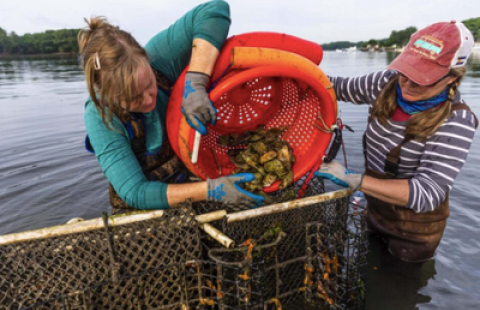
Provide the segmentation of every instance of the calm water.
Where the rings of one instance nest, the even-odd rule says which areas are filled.
[[[60,224],[78,216],[88,219],[100,216],[102,211],[109,211],[107,192],[107,182],[94,157],[85,151],[83,144],[85,133],[83,118],[83,107],[87,94],[83,76],[74,57],[54,58],[0,59],[0,213],[0,234],[4,234]],[[376,238],[371,238],[371,253],[369,257],[369,273],[367,295],[367,309],[480,309],[480,218],[478,184],[476,176],[480,174],[480,135],[477,134],[466,164],[457,179],[451,194],[451,213],[446,230],[435,259],[423,264],[405,264],[388,255]],[[383,53],[340,53],[326,52],[321,67],[329,75],[354,76],[384,69],[394,56]],[[365,129],[367,108],[346,103],[339,103],[343,121],[354,129],[356,133],[345,133],[346,147],[349,167],[362,171],[361,137]],[[469,72],[461,87],[464,98],[476,114],[480,116],[480,59],[474,59],[469,62]]]

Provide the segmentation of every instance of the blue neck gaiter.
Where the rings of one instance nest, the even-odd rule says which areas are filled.
[[[417,101],[411,102],[404,99],[402,93],[401,88],[397,82],[396,89],[397,93],[396,97],[396,101],[398,105],[405,113],[410,115],[418,113],[426,110],[436,106],[446,101],[448,97],[449,86],[447,87],[438,95],[427,100],[421,101]]]

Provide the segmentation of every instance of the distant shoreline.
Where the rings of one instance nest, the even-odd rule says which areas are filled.
[[[26,57],[26,58],[33,57],[47,57],[66,56],[75,56],[79,54],[77,53],[55,53],[41,54],[43,53],[35,54],[15,54],[1,53],[0,56],[0,58],[7,58]]]

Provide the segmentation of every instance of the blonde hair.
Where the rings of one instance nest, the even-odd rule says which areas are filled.
[[[466,72],[466,67],[458,67],[450,70],[449,75],[457,77],[457,79],[450,86],[447,100],[444,104],[412,115],[407,122],[406,134],[413,135],[417,140],[424,141],[428,137],[434,134],[437,130],[451,114],[452,102],[457,92],[459,86]],[[374,105],[372,113],[372,117],[376,117],[381,124],[386,126],[387,120],[391,117],[397,106],[396,99],[396,85],[398,82],[398,76],[389,81],[379,95]]]
[[[133,98],[137,93],[137,72],[139,67],[149,64],[147,53],[129,33],[109,24],[104,17],[93,17],[89,20],[84,19],[88,26],[80,31],[78,35],[79,50],[81,62],[85,75],[87,86],[91,99],[98,109],[105,125],[109,128],[114,113],[122,122],[126,122],[130,117],[128,112]],[[126,105],[123,109],[120,104],[122,100]]]

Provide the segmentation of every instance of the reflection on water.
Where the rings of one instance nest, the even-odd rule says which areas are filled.
[[[83,104],[87,98],[87,94],[83,75],[78,65],[76,57],[68,57],[40,57],[6,58],[0,59],[0,129],[2,133],[0,152],[0,208],[2,215],[0,222],[0,234],[2,234],[63,223],[75,216],[90,218],[97,217],[101,209],[106,209],[104,189],[105,181],[99,169],[94,157],[86,155],[82,143],[85,132],[83,121]]]
[[[386,58],[387,62],[387,63],[391,63],[399,54],[400,53],[392,52],[387,52],[386,54],[387,60]]]
[[[368,256],[368,265],[369,271],[367,279],[368,286],[367,293],[367,309],[384,309],[395,310],[414,309],[419,305],[428,303],[433,299],[429,295],[425,295],[420,292],[436,274],[435,265],[435,260],[431,260],[421,264],[406,263],[390,255],[383,241],[376,236],[369,236],[369,245],[371,250]]]
[[[0,58],[0,197],[0,234],[15,232],[36,228],[61,224],[74,217],[93,218],[108,210],[107,183],[94,157],[85,151],[83,145],[85,130],[83,122],[83,105],[88,95],[82,73],[79,68],[76,57]],[[451,215],[442,241],[435,259],[424,264],[409,264],[401,262],[388,254],[378,238],[371,237],[367,291],[367,309],[480,309],[480,243],[479,239],[480,213],[478,206],[478,176],[480,172],[480,139],[477,133],[466,165],[459,175],[451,194]],[[355,76],[386,68],[396,55],[387,53],[334,53],[326,52],[321,67],[328,74],[334,76]],[[349,168],[363,172],[363,157],[361,147],[361,138],[366,126],[367,107],[343,103],[338,103],[343,121],[354,129],[355,133],[344,132]],[[469,71],[461,87],[463,97],[476,114],[480,116],[480,59],[472,59],[468,64]],[[340,151],[339,160],[344,161]]]
[[[2,84],[10,82],[19,82],[25,79],[35,81],[40,78],[45,79],[67,81],[73,78],[77,78],[83,75],[79,68],[78,62],[76,57],[68,56],[30,56],[28,57],[9,57],[0,59],[0,83]]]

